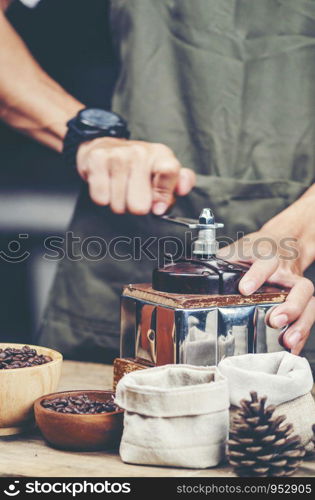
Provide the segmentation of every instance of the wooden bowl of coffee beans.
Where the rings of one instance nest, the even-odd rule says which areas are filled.
[[[114,402],[114,395],[113,391],[90,390],[80,391],[76,390],[56,393],[41,397],[35,402],[34,407],[36,422],[47,442],[54,447],[61,449],[80,451],[91,451],[116,448],[120,443],[123,427],[123,410],[116,406]]]
[[[0,436],[6,436],[16,434],[27,431],[35,425],[33,408],[34,402],[37,398],[56,390],[60,379],[62,360],[62,355],[58,352],[48,348],[37,346],[31,346],[22,344],[4,343],[0,343]]]

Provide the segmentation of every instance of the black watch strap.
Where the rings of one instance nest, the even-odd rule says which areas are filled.
[[[67,123],[68,130],[64,139],[63,149],[62,153],[65,160],[68,165],[76,169],[76,158],[78,149],[81,144],[90,140],[103,137],[112,137],[129,139],[130,134],[126,124],[126,127],[121,127],[119,130],[103,129],[91,127],[86,127],[80,123],[77,116]]]
[[[90,140],[98,137],[102,137],[102,135],[97,135],[96,133],[89,135],[86,131],[84,134],[77,125],[77,119],[73,117],[67,124],[68,130],[64,139],[63,149],[62,153],[67,165],[76,168],[76,157],[78,149],[81,144]]]

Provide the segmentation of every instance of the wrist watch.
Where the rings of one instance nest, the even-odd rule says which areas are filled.
[[[63,150],[63,155],[67,164],[73,167],[76,167],[76,157],[79,146],[84,142],[103,137],[121,138],[128,139],[130,135],[129,131],[127,127],[127,122],[120,116],[118,114],[101,109],[95,108],[85,108],[79,112],[76,116],[67,123],[68,130],[64,139]]]

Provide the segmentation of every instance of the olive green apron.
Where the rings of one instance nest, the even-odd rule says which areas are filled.
[[[225,234],[235,239],[237,231],[251,232],[294,201],[313,183],[315,172],[315,0],[114,0],[112,4],[112,30],[121,61],[121,70],[112,106],[128,120],[133,138],[164,143],[172,148],[184,166],[192,168],[197,172],[197,186],[190,195],[177,201],[173,213],[195,217],[204,206],[213,207],[217,219],[225,222]],[[107,254],[101,258],[74,260],[66,257],[60,265],[42,327],[40,342],[60,349],[68,357],[103,359],[106,352],[118,351],[119,343],[119,294],[124,283],[149,281],[152,268],[157,264],[144,256],[138,259],[115,260]],[[91,202],[85,188],[77,207],[70,230],[83,241],[89,237],[101,237],[107,242],[118,236],[146,238],[150,236],[180,235],[181,230],[151,216],[113,215],[108,208],[98,207]],[[119,253],[126,253],[126,247],[122,243]]]

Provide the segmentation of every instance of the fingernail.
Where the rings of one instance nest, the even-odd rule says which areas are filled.
[[[159,202],[153,206],[153,213],[156,215],[160,215],[164,214],[167,208],[167,205],[165,203]]]
[[[295,331],[290,334],[286,336],[286,340],[290,347],[292,348],[296,347],[298,343],[302,340],[302,337],[301,332],[297,331]]]
[[[272,320],[272,325],[273,325],[277,328],[282,328],[286,325],[288,324],[289,319],[287,315],[285,314],[280,314],[276,316]]]
[[[256,284],[254,280],[249,280],[241,283],[241,287],[244,294],[248,295],[254,292],[256,288]]]

